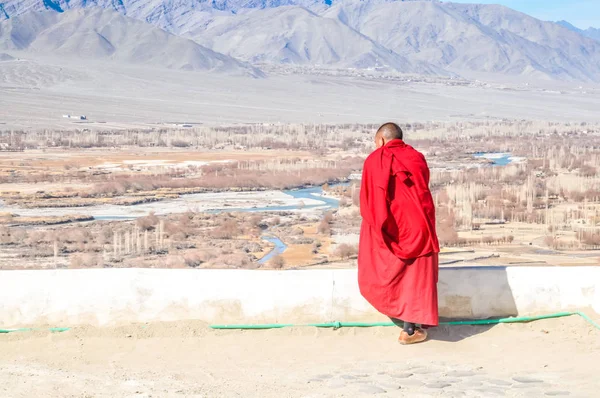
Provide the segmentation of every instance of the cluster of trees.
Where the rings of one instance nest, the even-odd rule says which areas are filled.
[[[546,227],[553,231],[547,241],[563,242],[566,247],[596,247],[596,235],[592,233],[576,234],[574,225],[579,222],[595,227],[598,220],[596,209],[600,201],[600,175],[597,168],[600,160],[600,131],[598,127],[585,124],[568,124],[515,122],[481,124],[477,126],[457,123],[450,129],[453,134],[420,140],[413,145],[425,152],[431,167],[431,187],[434,194],[437,210],[437,228],[442,244],[447,246],[484,245],[511,243],[515,238],[509,235],[497,236],[485,235],[486,224],[498,224],[519,222],[539,225],[541,231]],[[510,152],[516,161],[506,166],[487,167],[468,167],[474,163],[473,152]],[[358,204],[359,189],[337,188],[335,193]],[[459,238],[459,231],[483,230],[477,239]],[[488,132],[482,135],[469,135],[475,128]],[[572,209],[579,203],[580,208]]]
[[[95,184],[90,191],[75,192],[71,190],[62,192],[62,197],[73,196],[85,197],[104,196],[118,196],[130,192],[150,191],[162,188],[178,189],[189,188],[223,189],[232,188],[240,188],[252,190],[264,188],[283,189],[308,185],[319,185],[344,179],[350,174],[362,167],[362,157],[352,156],[333,160],[288,158],[281,158],[266,160],[235,161],[180,168],[165,167],[139,171],[133,170],[119,170],[108,172],[98,172],[94,169],[84,170],[68,170],[57,172],[32,172],[27,168],[0,176],[0,183],[28,183],[51,182],[55,183],[80,181]],[[50,198],[48,193],[45,198]]]
[[[227,148],[250,149],[270,149],[321,150],[325,148],[348,148],[361,145],[355,144],[356,138],[360,138],[364,129],[372,130],[375,126],[365,125],[287,124],[251,124],[214,127],[200,126],[189,128],[170,127],[166,128],[95,131],[88,130],[0,131],[0,150],[17,150],[41,148],[102,148],[125,147],[155,147],[220,149]]]
[[[171,266],[202,267],[231,266],[248,266],[254,262],[253,254],[263,250],[259,237],[266,224],[261,214],[204,214],[188,212],[161,218],[153,214],[139,218],[134,221],[92,223],[85,226],[60,226],[44,229],[31,229],[16,227],[0,226],[0,247],[11,247],[19,250],[23,259],[55,258],[54,264],[64,264],[66,258],[71,267],[119,266],[164,266],[167,262]],[[269,225],[279,221],[273,218]]]
[[[332,232],[332,227],[331,227],[334,220],[333,212],[329,211],[324,214],[319,224],[318,223],[317,231],[318,233],[323,235],[330,236]]]
[[[589,126],[583,125],[569,132],[536,133],[533,140],[513,140],[494,148],[527,158],[526,162],[499,167],[482,167],[464,170],[434,170],[431,175],[438,209],[438,229],[443,242],[448,245],[461,244],[456,231],[478,229],[483,223],[523,222],[547,227],[549,235],[544,241],[553,248],[568,248],[579,247],[592,248],[596,246],[596,234],[587,232],[583,234],[575,233],[575,225],[582,222],[593,227],[597,226],[596,205],[600,200],[600,176],[596,167],[600,158],[600,137],[596,131],[590,133]],[[481,243],[491,244],[490,237]],[[579,204],[581,208],[573,209],[573,204]],[[502,140],[495,137],[496,145]]]
[[[300,149],[318,151],[328,148],[349,149],[355,148],[367,151],[372,148],[372,135],[379,125],[371,124],[247,124],[249,125],[195,126],[190,128],[170,127],[147,129],[109,130],[104,131],[78,130],[54,130],[0,131],[0,150],[15,150],[58,147],[65,148],[146,147],[199,148],[218,149],[227,147],[242,148]],[[461,142],[470,145],[474,143],[476,151],[496,151],[502,145],[504,150],[513,152],[520,146],[519,141],[531,141],[532,136],[572,136],[583,133],[592,135],[600,129],[600,124],[574,123],[563,123],[508,120],[491,121],[482,121],[406,123],[401,125],[410,141],[419,141],[427,146],[433,146],[437,143],[448,141]]]

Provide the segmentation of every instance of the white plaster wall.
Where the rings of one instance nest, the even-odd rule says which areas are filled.
[[[600,291],[600,267],[526,267],[522,268],[508,267],[506,269],[513,296],[520,313],[532,313],[540,311],[553,311],[569,310],[575,308],[593,308],[596,312],[600,312],[596,307]]]
[[[266,271],[233,270],[106,269],[83,270],[0,271],[0,327],[36,325],[68,326],[80,324],[104,325],[135,322],[199,319],[209,323],[304,323],[338,321],[363,321],[386,320],[361,297],[357,286],[355,269],[340,270]],[[444,268],[440,270],[439,292],[440,316],[451,318],[480,318],[553,312],[571,309],[593,308],[600,313],[600,267],[512,267],[466,268]]]

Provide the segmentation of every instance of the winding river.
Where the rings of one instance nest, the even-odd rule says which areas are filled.
[[[519,162],[523,160],[522,158],[513,156],[511,153],[505,153],[497,152],[499,153],[487,152],[478,152],[473,155],[474,157],[479,158],[484,158],[491,161],[493,166],[506,166],[514,162]]]
[[[14,213],[24,216],[63,216],[71,214],[84,214],[92,216],[96,220],[107,221],[130,220],[145,216],[152,212],[161,215],[180,213],[193,209],[195,204],[203,204],[209,202],[215,205],[211,208],[210,204],[200,211],[211,213],[232,212],[279,212],[304,210],[325,211],[339,207],[339,200],[322,195],[323,189],[319,186],[306,188],[281,191],[270,191],[246,193],[242,192],[207,193],[184,195],[179,198],[150,203],[129,206],[121,205],[104,205],[72,208],[37,208],[29,209],[7,206],[0,200],[0,212],[7,212]],[[258,261],[262,264],[267,262],[277,255],[282,254],[288,247],[275,235],[267,233],[261,239],[274,244],[274,248]],[[265,202],[271,201],[274,205],[236,207],[227,205],[227,197],[233,203],[243,203],[248,200],[257,201],[261,196],[265,197]],[[287,201],[295,204],[276,204]],[[253,195],[251,199],[245,199],[245,195]],[[337,185],[348,185],[348,183],[342,183]],[[218,203],[221,196],[222,202]]]
[[[7,206],[0,200],[0,212],[16,213],[22,216],[63,216],[71,214],[84,214],[92,216],[96,220],[108,221],[136,219],[154,212],[158,215],[164,215],[194,210],[194,204],[202,204],[206,202],[219,203],[213,206],[209,205],[199,211],[211,213],[232,212],[277,212],[307,210],[324,211],[339,208],[339,200],[324,196],[322,188],[319,186],[306,188],[280,191],[248,192],[239,192],[205,193],[184,195],[178,198],[130,206],[120,205],[104,205],[74,208],[57,208],[47,209],[41,208],[25,209]],[[287,247],[279,238],[271,234],[266,233],[262,239],[275,245],[274,249],[259,260],[259,263],[266,263],[275,256],[283,253]],[[495,166],[504,166],[521,159],[513,157],[510,153],[478,153],[473,156],[490,159]],[[235,207],[227,204],[228,197],[235,203],[241,203],[245,202],[244,195],[254,195],[251,200],[257,201],[257,196],[264,195],[264,202],[274,202],[274,204],[260,207],[256,206]],[[283,205],[275,203],[286,202],[282,198],[295,198],[294,204]],[[349,183],[342,183],[331,186],[349,185]]]
[[[322,197],[323,192],[321,186],[301,189],[284,191],[284,193],[298,199],[317,199],[324,204],[306,206],[303,208],[319,208],[325,211],[325,210],[334,209],[339,207],[339,200],[323,196]],[[259,264],[263,264],[268,262],[274,257],[283,253],[287,249],[287,245],[277,237],[273,235],[265,235],[262,239],[275,245],[273,249],[258,261]],[[292,206],[292,210],[287,208],[291,206],[280,206],[278,207],[264,208],[258,211],[274,211],[297,210],[298,206]],[[256,209],[250,209],[254,211],[257,211]]]
[[[31,208],[22,208],[15,206],[7,205],[0,200],[0,212],[5,212],[27,217],[52,216],[66,216],[76,214],[84,214],[92,217],[96,220],[110,221],[119,220],[129,220],[145,216],[152,212],[158,215],[165,215],[190,211],[211,213],[232,212],[273,212],[307,210],[326,210],[338,207],[338,200],[324,196],[321,187],[310,187],[308,188],[280,191],[228,192],[203,193],[182,195],[178,198],[166,199],[160,201],[133,205],[118,205],[110,204],[81,207]]]

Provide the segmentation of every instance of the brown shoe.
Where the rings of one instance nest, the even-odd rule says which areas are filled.
[[[400,344],[405,345],[413,344],[422,342],[426,340],[427,336],[427,332],[420,328],[416,328],[413,335],[408,335],[408,333],[403,330],[400,335],[398,340]]]

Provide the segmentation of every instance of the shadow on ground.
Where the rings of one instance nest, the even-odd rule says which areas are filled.
[[[496,325],[486,325],[466,326],[468,325],[454,326],[442,325],[442,326],[428,330],[428,337],[432,340],[447,342],[458,342],[488,331]]]
[[[518,316],[518,311],[510,285],[506,267],[492,267],[479,266],[475,267],[442,267],[440,271],[438,286],[440,321],[445,322],[458,320],[462,321],[478,319],[485,319],[492,314],[496,317],[504,318]],[[494,325],[444,325],[429,330],[429,336],[433,340],[452,342],[457,342],[490,330]]]

